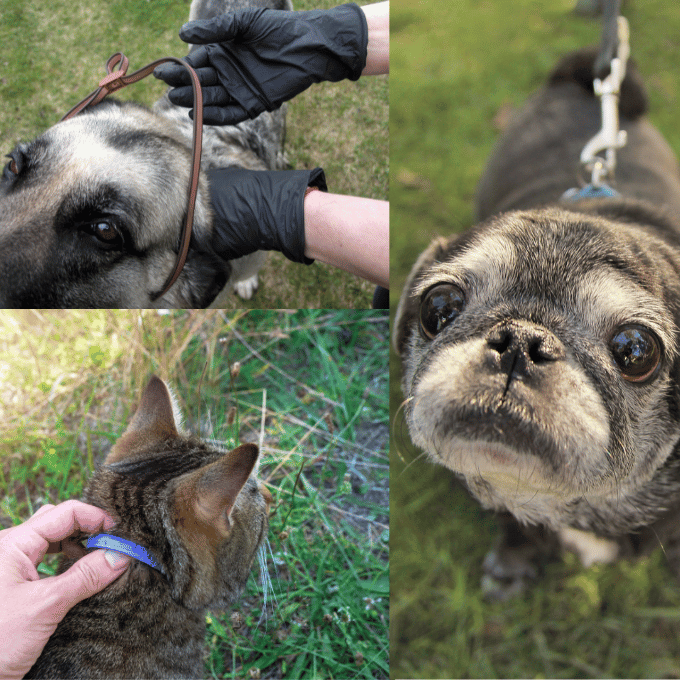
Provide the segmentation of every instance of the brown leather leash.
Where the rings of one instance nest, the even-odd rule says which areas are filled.
[[[178,278],[186,261],[192,231],[194,212],[200,172],[202,143],[203,99],[199,80],[193,68],[183,59],[172,57],[161,58],[127,76],[129,61],[123,53],[116,53],[110,57],[106,64],[107,76],[99,82],[99,87],[69,111],[61,120],[64,121],[75,116],[88,107],[98,104],[108,95],[128,85],[135,83],[151,74],[158,65],[170,61],[184,66],[191,76],[194,102],[193,141],[192,155],[193,159],[192,173],[187,204],[186,218],[181,234],[179,250],[174,269],[167,279],[160,293],[152,295],[153,300],[160,298],[168,291]],[[119,63],[119,68],[114,70]]]

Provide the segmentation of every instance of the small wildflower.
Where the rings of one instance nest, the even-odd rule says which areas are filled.
[[[363,597],[363,601],[365,604],[365,610],[368,611],[376,608],[376,605],[382,601],[382,598],[375,599],[370,597]]]
[[[347,607],[339,608],[337,613],[341,622],[346,624],[352,621],[351,616]]]
[[[323,622],[327,624],[332,623],[333,619],[332,615],[327,613],[323,615]]]
[[[249,677],[254,680],[259,680],[261,677],[261,671],[259,668],[255,667],[251,667],[249,670]]]

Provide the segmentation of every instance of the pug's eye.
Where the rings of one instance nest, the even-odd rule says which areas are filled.
[[[427,339],[432,339],[458,316],[462,310],[465,302],[463,292],[458,286],[447,283],[442,283],[434,286],[426,291],[421,298],[420,309],[420,332]]]
[[[650,330],[642,326],[634,325],[626,325],[617,329],[611,340],[611,347],[614,359],[619,367],[624,378],[631,382],[641,383],[652,377],[655,373],[660,363],[661,353],[659,340]]]

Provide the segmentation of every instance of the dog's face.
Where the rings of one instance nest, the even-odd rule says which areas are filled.
[[[191,165],[190,150],[171,124],[140,106],[107,101],[67,121],[55,125],[31,143],[16,147],[0,181],[0,303],[5,307],[93,307],[205,306],[212,300],[228,278],[228,270],[202,247],[209,239],[212,223],[205,184],[198,191],[192,245],[185,269],[172,290],[159,300],[153,300],[174,267],[179,237],[185,216]]]
[[[397,318],[396,341],[403,360],[406,419],[413,441],[435,460],[463,476],[472,492],[488,507],[509,510],[522,521],[559,526],[569,514],[569,506],[584,500],[595,512],[616,505],[624,525],[628,505],[634,505],[673,448],[679,435],[677,318],[680,288],[678,256],[660,240],[640,233],[638,227],[555,209],[505,214],[454,240],[437,239],[416,263],[403,294]]]

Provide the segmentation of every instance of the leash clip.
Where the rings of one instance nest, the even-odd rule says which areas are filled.
[[[625,130],[619,130],[619,116],[618,105],[621,85],[625,77],[627,61],[630,55],[629,34],[629,26],[625,17],[617,16],[618,42],[617,54],[611,61],[611,71],[605,79],[596,78],[593,83],[595,93],[601,100],[602,128],[586,145],[582,151],[580,159],[585,168],[592,173],[591,184],[595,187],[601,186],[606,178],[613,179],[616,163],[616,150],[622,148],[627,143],[627,134]],[[604,151],[606,156],[598,155]]]

